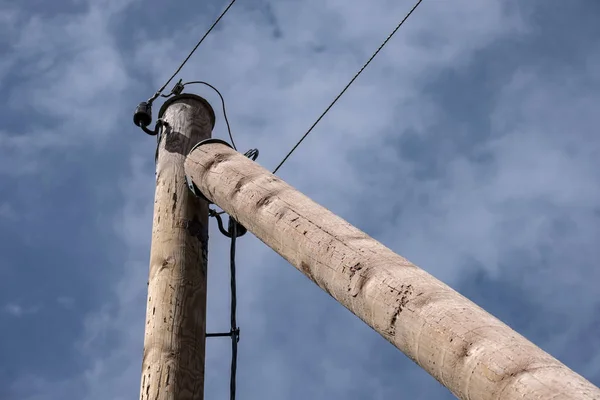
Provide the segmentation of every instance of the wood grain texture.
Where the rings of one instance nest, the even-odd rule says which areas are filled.
[[[204,195],[231,215],[266,244],[281,255],[311,280],[378,332],[461,399],[491,400],[506,399],[600,399],[600,390],[589,382],[462,295],[313,201],[262,167],[222,144],[210,144],[197,148],[186,158],[185,169]]]
[[[167,124],[160,143],[156,171],[156,186],[148,290],[140,398],[142,400],[203,400],[204,380],[207,251],[208,231],[208,203],[194,197],[187,188],[184,176],[184,157],[198,141],[211,137],[212,123],[210,116],[212,112],[204,101],[187,97],[174,100],[166,109],[162,118]]]

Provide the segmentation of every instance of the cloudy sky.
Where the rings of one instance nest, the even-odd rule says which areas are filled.
[[[600,3],[595,0],[426,0],[279,173],[283,179],[487,309],[591,381],[600,386],[600,245],[600,113],[596,113],[600,99]],[[153,199],[155,140],[132,125],[132,110],[160,86],[226,5],[227,1],[55,0],[0,0],[0,75],[2,122],[0,128],[0,398],[6,400],[129,400],[138,396],[141,365]],[[239,0],[181,73],[183,80],[207,80],[223,92],[239,149],[260,148],[259,164],[272,169],[412,6],[413,0]],[[238,380],[238,399],[451,399],[448,391],[255,238],[248,234],[239,242],[239,322],[241,329]],[[228,243],[212,225],[209,257],[208,330],[228,330]],[[210,339],[207,344],[206,399],[228,399],[229,345],[227,339]],[[217,96],[206,88],[189,88],[212,103],[218,116],[213,136],[225,138],[226,132]]]

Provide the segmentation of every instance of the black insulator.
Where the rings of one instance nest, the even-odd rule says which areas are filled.
[[[133,120],[135,125],[141,127],[146,127],[151,124],[152,118],[152,107],[150,103],[146,102],[141,102],[137,107],[134,113]]]

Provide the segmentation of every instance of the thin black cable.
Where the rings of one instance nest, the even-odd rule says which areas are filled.
[[[236,390],[237,354],[240,335],[240,331],[236,321],[237,305],[236,270],[236,264],[235,260],[236,254],[236,241],[238,236],[246,235],[247,229],[230,216],[227,230],[225,230],[221,216],[224,211],[219,212],[209,207],[209,216],[216,218],[219,230],[222,234],[231,239],[230,252],[230,280],[231,300],[230,331],[227,333],[206,333],[206,337],[231,337],[232,353],[230,380],[230,400],[235,400]],[[256,160],[259,154],[259,149],[249,149],[244,155],[254,161]]]
[[[243,226],[239,225],[236,220],[231,217],[229,219],[228,230],[224,229],[221,216],[213,209],[209,209],[209,215],[216,218],[221,232],[223,234],[231,240],[230,251],[230,279],[231,301],[230,326],[230,331],[226,333],[207,333],[205,337],[224,337],[229,336],[231,339],[232,353],[230,379],[230,400],[235,400],[236,390],[237,354],[240,331],[236,321],[237,303],[236,272],[236,265],[235,261],[236,253],[236,238],[245,234],[246,230]]]
[[[232,147],[236,150],[237,150],[233,137],[231,130],[230,124],[227,116],[226,107],[224,98],[220,92],[220,91],[210,84],[206,82],[202,81],[191,81],[183,84],[184,88],[186,85],[193,84],[200,84],[205,85],[211,88],[217,93],[220,98],[222,105],[223,112],[225,121],[227,126],[229,137],[231,141]]]
[[[185,59],[180,65],[174,73],[160,89],[155,93],[153,97],[149,99],[148,103],[152,103],[165,89],[174,78],[177,75],[193,54],[215,27],[236,1],[237,0],[232,0],[224,11],[220,15],[217,19],[211,26]]]
[[[230,282],[231,286],[231,333],[232,355],[230,381],[230,400],[235,400],[236,388],[237,353],[238,342],[239,338],[239,331],[237,326],[236,317],[237,298],[236,293],[236,274],[235,257],[236,249],[237,227],[237,223],[235,220],[232,224],[231,222],[229,231],[231,235],[230,260],[230,271],[231,278]]]
[[[350,81],[312,125],[296,144],[288,153],[274,170],[273,173],[274,175],[296,149],[315,127],[347,90],[364,70],[371,62],[394,35],[420,4],[424,0],[418,0],[417,2],[405,17],[379,47],[375,52]]]

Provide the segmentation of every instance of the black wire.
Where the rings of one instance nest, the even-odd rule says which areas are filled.
[[[239,337],[239,333],[236,320],[236,309],[237,305],[236,286],[236,272],[235,259],[236,247],[237,227],[237,223],[236,221],[230,225],[231,242],[230,253],[231,297],[231,333],[232,355],[230,381],[230,400],[235,400],[236,388],[237,353],[237,348]]]
[[[230,280],[231,302],[230,325],[230,331],[227,333],[207,333],[205,337],[222,337],[229,336],[231,339],[232,353],[230,379],[230,400],[235,400],[236,390],[237,354],[238,350],[239,334],[240,331],[237,325],[236,317],[237,307],[236,269],[235,257],[236,255],[236,243],[237,237],[245,234],[245,228],[239,229],[242,225],[238,225],[237,221],[230,216],[228,230],[224,229],[220,215],[214,209],[209,209],[209,215],[216,218],[219,226],[219,230],[227,237],[231,238],[230,253]]]
[[[223,112],[225,121],[227,126],[229,137],[231,141],[232,147],[236,150],[237,150],[233,137],[231,130],[230,124],[227,115],[225,101],[220,91],[210,84],[206,82],[202,81],[190,81],[192,82],[187,82],[182,85],[185,86],[191,84],[200,84],[205,85],[211,88],[217,93],[220,98],[222,105]]]
[[[237,325],[236,317],[237,309],[236,267],[235,256],[236,258],[236,241],[238,236],[243,236],[248,230],[238,223],[235,219],[230,216],[228,230],[224,229],[221,215],[224,211],[218,212],[209,207],[209,215],[216,218],[220,232],[231,239],[230,252],[230,280],[231,302],[230,329],[230,333],[207,333],[205,337],[220,337],[231,336],[232,356],[230,378],[230,400],[235,400],[236,390],[237,355],[240,330]],[[244,155],[255,161],[259,154],[258,149],[249,149]]]
[[[185,59],[180,65],[174,73],[162,87],[155,93],[153,97],[149,99],[148,103],[152,103],[165,89],[174,78],[180,71],[201,44],[228,11],[235,2],[237,0],[232,0],[224,11],[220,15],[217,19],[211,26]]]
[[[301,143],[310,133],[315,127],[347,90],[364,70],[371,62],[394,35],[420,4],[424,0],[418,0],[417,2],[404,18],[396,27],[375,52],[350,81],[312,125],[296,144],[288,153],[274,170],[273,173],[274,175]]]

